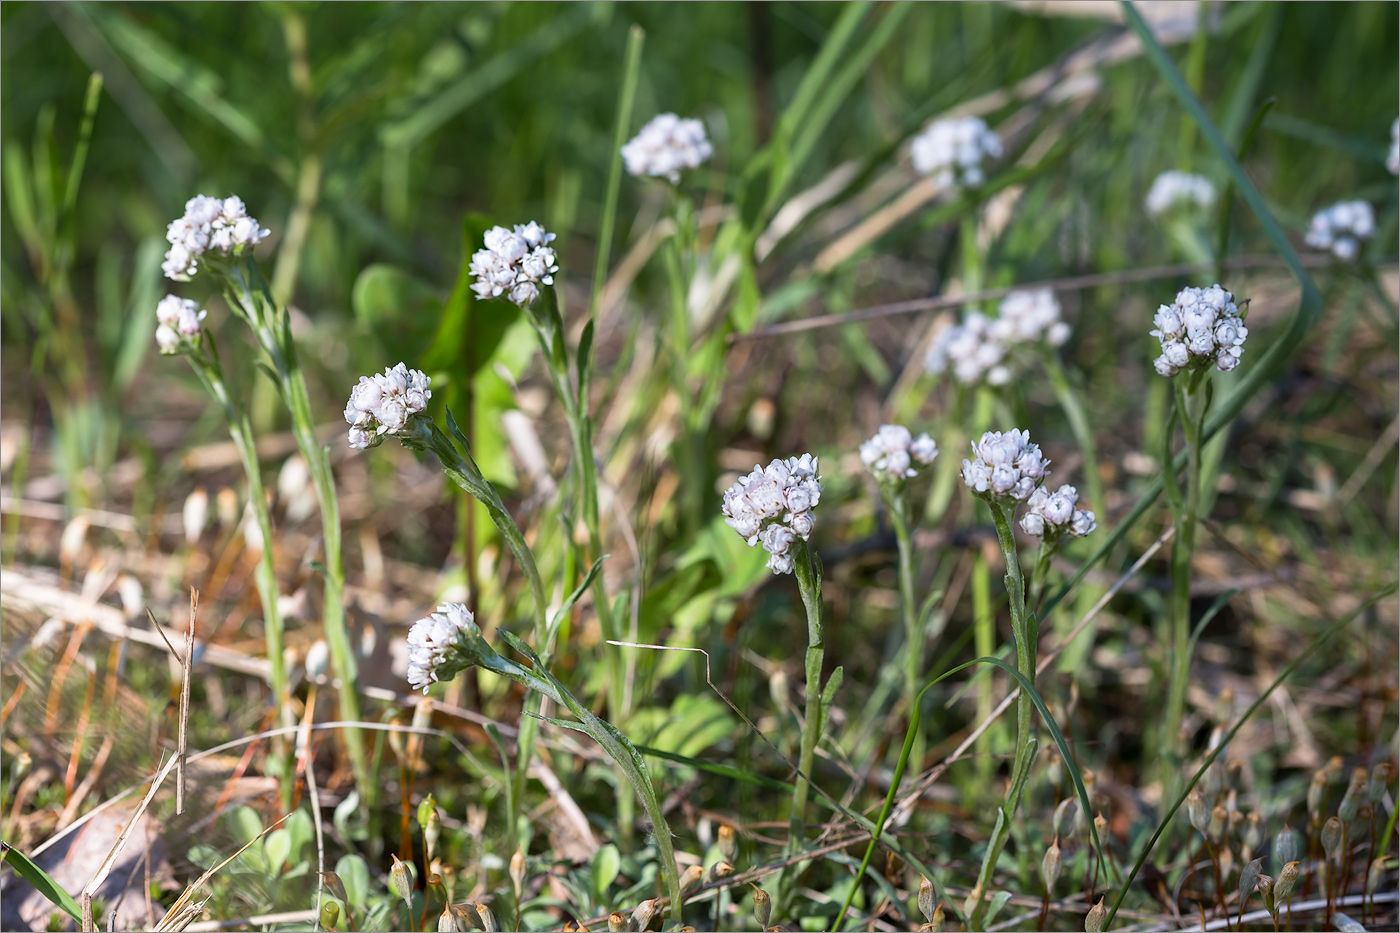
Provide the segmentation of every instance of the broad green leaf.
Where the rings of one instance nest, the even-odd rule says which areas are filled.
[[[607,905],[607,891],[620,873],[621,861],[620,853],[615,845],[608,844],[600,848],[591,861],[591,875],[595,902],[599,907]]]
[[[383,355],[395,362],[404,361],[412,368],[420,368],[417,361],[422,359],[432,339],[441,311],[440,303],[431,286],[408,271],[393,265],[378,263],[366,267],[357,277],[352,290],[352,306],[356,319],[369,330]]]

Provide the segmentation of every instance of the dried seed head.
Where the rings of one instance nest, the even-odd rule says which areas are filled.
[[[1062,834],[1063,830],[1064,818],[1071,808],[1077,809],[1076,798],[1072,796],[1065,798],[1055,809],[1052,821],[1052,834],[1056,839]]]
[[[629,929],[627,917],[620,912],[614,911],[609,914],[608,919],[608,930],[612,933],[625,933]]]
[[[1358,767],[1353,770],[1350,782],[1339,806],[1338,813],[1344,824],[1350,824],[1356,819],[1359,808],[1366,796],[1369,784],[1368,774],[1365,768]]]
[[[1051,844],[1043,856],[1041,866],[1042,876],[1046,889],[1047,895],[1053,895],[1053,891],[1062,870],[1062,860],[1060,847],[1056,838]]]
[[[732,863],[735,859],[737,854],[737,836],[733,826],[726,824],[720,824],[717,835],[717,844],[724,859]]]
[[[768,927],[771,914],[771,898],[765,890],[756,884],[751,883],[754,914],[760,928],[764,929]]]
[[[1321,769],[1314,774],[1307,793],[1307,805],[1309,816],[1314,823],[1321,821],[1321,810],[1327,787],[1329,776],[1326,769]]]
[[[391,887],[396,894],[411,906],[412,882],[407,863],[403,862],[395,855],[391,855],[392,861],[391,869],[389,874]]]
[[[1247,903],[1249,897],[1255,889],[1260,876],[1262,865],[1262,859],[1255,859],[1246,863],[1241,870],[1239,883],[1240,901],[1241,905]]]
[[[437,928],[438,933],[456,933],[457,929],[457,925],[455,916],[449,905],[445,905],[443,910],[438,919],[437,924]]]
[[[1186,804],[1188,818],[1193,828],[1203,834],[1207,832],[1210,819],[1210,814],[1205,797],[1199,788],[1193,787],[1187,795]]]
[[[1280,873],[1279,877],[1274,886],[1275,903],[1287,902],[1298,879],[1300,862],[1295,860],[1285,864]]]
[[[1228,825],[1230,833],[1234,835],[1245,820],[1244,814],[1240,811],[1231,807],[1228,811]]]
[[[1291,827],[1286,824],[1276,837],[1273,848],[1274,859],[1281,867],[1297,858],[1297,837]]]
[[[348,899],[342,882],[337,873],[333,871],[319,873],[323,882],[330,895],[348,906]]]
[[[932,922],[935,896],[933,885],[926,876],[921,875],[917,898],[919,909],[927,922]]]
[[[323,902],[321,910],[321,925],[330,931],[335,929],[339,918],[340,910],[338,903],[333,900]]]
[[[488,906],[479,902],[473,902],[476,911],[482,928],[486,933],[500,933],[500,928],[494,915]]]
[[[1210,838],[1217,843],[1224,839],[1229,823],[1229,815],[1224,806],[1217,806],[1212,809],[1208,830]]]
[[[1384,878],[1386,871],[1386,857],[1378,857],[1371,862],[1366,876],[1366,892],[1367,896],[1373,895]]]
[[[522,848],[518,848],[510,860],[509,871],[517,900],[521,898],[526,875],[526,859]]]
[[[691,865],[682,874],[680,888],[682,896],[688,895],[692,891],[699,887],[704,879],[705,871],[700,865]]]
[[[1321,840],[1322,846],[1329,860],[1340,864],[1341,851],[1344,829],[1342,822],[1336,817],[1330,817],[1323,826],[1321,833]]]
[[[933,916],[927,925],[930,933],[942,933],[945,923],[945,910],[944,905],[940,903],[935,910]]]
[[[633,911],[630,919],[631,929],[637,931],[645,931],[656,913],[657,903],[656,899],[649,899],[641,902]]]
[[[1324,768],[1327,773],[1329,782],[1340,782],[1344,768],[1344,762],[1342,756],[1332,756]]]
[[[1379,804],[1384,797],[1391,777],[1391,767],[1386,761],[1376,765],[1372,771],[1368,791],[1368,800],[1374,805]]]
[[[468,910],[465,905],[450,905],[456,925],[456,930],[460,933],[468,933],[476,929],[476,923],[472,918],[473,912]]]
[[[731,875],[735,870],[734,866],[726,861],[720,861],[711,866],[708,876],[710,881],[714,881]]]
[[[1104,904],[1105,898],[1101,897],[1100,899],[1088,913],[1085,919],[1085,929],[1086,933],[1100,933],[1107,915],[1107,910]]]

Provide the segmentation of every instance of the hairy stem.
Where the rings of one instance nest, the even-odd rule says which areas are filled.
[[[1204,400],[1194,377],[1173,379],[1174,400],[1185,437],[1187,456],[1186,483],[1181,503],[1174,517],[1175,530],[1172,555],[1172,590],[1171,613],[1172,656],[1167,715],[1164,723],[1163,750],[1173,758],[1180,758],[1180,732],[1184,718],[1186,693],[1190,675],[1190,572],[1200,495],[1202,435],[1200,424]]]
[[[824,659],[824,632],[821,615],[821,601],[820,578],[807,543],[799,539],[793,543],[794,569],[807,618],[808,642],[805,659],[806,692],[803,729],[800,744],[798,769],[801,773],[797,776],[793,793],[788,844],[789,854],[800,851],[804,838],[804,817],[810,789],[808,778],[812,772],[814,751],[820,737],[822,713],[821,701],[822,687],[821,678]]]

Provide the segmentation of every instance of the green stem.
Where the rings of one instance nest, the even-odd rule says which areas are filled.
[[[1032,611],[1037,611],[1047,585],[1052,559],[1058,548],[1058,539],[1043,538],[1029,587],[1031,595],[1030,604]]]
[[[912,719],[920,688],[923,642],[918,609],[914,599],[913,580],[913,550],[907,512],[906,491],[902,488],[891,493],[886,500],[897,540],[898,560],[898,582],[901,608],[906,634],[904,675],[906,715]]]
[[[291,416],[293,434],[312,480],[322,518],[324,554],[324,590],[323,627],[333,666],[341,684],[337,692],[342,720],[357,723],[361,718],[358,691],[358,667],[345,619],[341,526],[334,478],[327,451],[316,438],[314,414],[285,308],[276,303],[251,254],[223,269],[229,306],[249,324],[269,362],[272,375]],[[356,781],[367,807],[373,809],[378,793],[377,783],[369,774],[363,737],[358,728],[347,728],[343,732]]]
[[[1187,456],[1186,483],[1182,499],[1174,517],[1175,530],[1172,554],[1172,589],[1171,622],[1172,658],[1167,711],[1162,749],[1171,757],[1180,757],[1179,736],[1185,712],[1185,700],[1191,669],[1190,634],[1190,572],[1200,494],[1201,451],[1202,443],[1201,419],[1204,413],[1204,394],[1199,391],[1198,373],[1187,377],[1173,379],[1174,401],[1185,436]]]
[[[812,774],[814,751],[819,739],[822,726],[821,677],[824,660],[824,632],[821,615],[821,601],[820,578],[807,543],[799,539],[793,543],[794,571],[807,618],[808,642],[805,658],[806,692],[803,732],[801,736],[798,768],[800,772],[796,779],[793,793],[788,844],[788,853],[794,854],[800,851],[804,838],[804,817],[810,789],[808,777]]]
[[[970,928],[976,929],[980,921],[982,904],[989,887],[999,855],[1010,833],[1010,826],[1019,806],[1034,758],[1036,743],[1033,734],[1033,703],[1028,690],[1022,689],[1018,697],[1016,755],[1009,788],[986,852],[968,913]],[[1009,516],[1000,503],[988,501],[1006,565],[1005,581],[1011,617],[1017,669],[1033,686],[1035,678],[1036,627],[1026,610],[1024,581],[1020,567],[1016,543]]]
[[[269,684],[282,727],[290,727],[296,724],[291,711],[287,686],[284,652],[284,626],[278,603],[279,591],[276,578],[274,544],[271,517],[262,481],[258,457],[249,418],[229,393],[214,345],[206,332],[202,347],[190,354],[191,366],[209,393],[220,406],[247,477],[250,505],[262,539],[261,553],[254,579],[263,611],[269,670]],[[285,738],[277,735],[273,740],[274,767],[281,782],[282,803],[285,808],[291,806],[293,783],[286,769],[287,760]]]

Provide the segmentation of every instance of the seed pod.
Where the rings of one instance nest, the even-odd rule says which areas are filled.
[[[408,904],[411,910],[412,881],[410,875],[408,865],[395,855],[391,855],[392,865],[389,873],[391,886],[394,892]]]
[[[319,873],[323,882],[331,896],[337,899],[348,907],[349,902],[342,882],[337,873],[333,871]]]
[[[750,883],[753,890],[753,905],[754,915],[760,929],[764,929],[768,927],[771,914],[771,898],[765,890],[756,884]]]
[[[1276,913],[1276,908],[1274,894],[1274,880],[1271,876],[1261,873],[1258,877],[1256,883],[1256,887],[1264,901],[1266,908],[1272,913]]]
[[[512,857],[509,864],[509,872],[513,885],[516,898],[518,902],[522,896],[524,883],[526,879],[526,859],[522,848],[517,848],[516,852]]]
[[[437,856],[437,848],[441,833],[441,819],[437,807],[433,806],[429,810],[426,823],[422,824],[427,861],[431,862]]]
[[[1366,892],[1367,896],[1373,895],[1386,875],[1386,857],[1378,857],[1371,862],[1366,876]]]
[[[645,931],[656,913],[657,902],[654,898],[642,901],[633,911],[630,920],[631,929],[637,931]]]
[[[478,915],[482,929],[486,933],[500,933],[500,928],[494,915],[488,906],[479,902],[474,902],[473,905]]]
[[[1251,850],[1257,849],[1262,843],[1263,822],[1257,811],[1251,811],[1245,818],[1245,827],[1243,835],[1243,844]]]
[[[1322,829],[1321,836],[1321,843],[1328,860],[1340,864],[1342,843],[1344,831],[1342,822],[1336,817],[1332,817],[1327,820]]]
[[[465,905],[451,905],[451,908],[458,933],[470,933],[476,929],[476,923],[472,918],[473,912],[468,910]]]
[[[437,926],[438,933],[456,933],[457,929],[457,924],[455,915],[448,905],[445,905],[443,911],[438,919]]]
[[[1262,865],[1262,859],[1255,859],[1245,864],[1241,870],[1239,882],[1240,904],[1243,905],[1247,903],[1249,897],[1254,891],[1260,876]]]
[[[1046,851],[1041,864],[1042,877],[1044,882],[1047,895],[1053,896],[1053,891],[1062,871],[1062,860],[1060,847],[1057,838]]]
[[[1069,796],[1064,799],[1055,809],[1052,821],[1052,835],[1057,838],[1061,836],[1064,831],[1064,820],[1071,808],[1077,809],[1077,801],[1075,797]]]
[[[1228,811],[1222,806],[1217,806],[1212,810],[1209,826],[1209,837],[1218,844],[1224,839],[1229,823]]]
[[[338,903],[333,900],[323,902],[321,910],[321,925],[328,930],[335,930],[339,919],[340,911]]]
[[[627,917],[620,912],[614,911],[609,914],[608,919],[608,927],[609,933],[626,933],[629,926]]]
[[[712,865],[707,876],[711,882],[721,879],[730,875],[735,871],[735,867],[726,861],[720,861]]]
[[[1210,813],[1204,796],[1199,788],[1193,787],[1187,796],[1186,801],[1187,814],[1192,827],[1204,835],[1208,830],[1210,819]]]
[[[1344,768],[1344,762],[1341,756],[1332,756],[1323,770],[1327,772],[1329,782],[1339,782],[1341,778]]]
[[[1104,904],[1105,897],[1101,897],[1097,904],[1093,906],[1086,916],[1085,921],[1085,929],[1086,933],[1100,933],[1107,915],[1107,910]]]
[[[1274,886],[1274,897],[1276,903],[1286,903],[1291,894],[1299,875],[1300,862],[1295,860],[1285,864],[1280,873],[1279,877]]]
[[[1364,768],[1359,767],[1354,769],[1349,783],[1338,809],[1338,815],[1344,824],[1348,825],[1355,821],[1361,804],[1366,796],[1369,784],[1368,775]]]
[[[1094,823],[1095,833],[1101,846],[1108,830],[1108,822],[1101,812],[1095,816]]]
[[[1273,848],[1273,858],[1281,868],[1289,862],[1294,861],[1297,857],[1297,837],[1291,828],[1286,824],[1276,837]]]
[[[921,875],[917,898],[919,909],[927,922],[932,922],[933,918],[934,902],[935,897],[933,885],[926,876]]]
[[[737,854],[737,836],[733,826],[726,824],[720,824],[717,835],[717,844],[724,859],[731,863],[735,861]]]
[[[940,903],[935,910],[933,916],[927,925],[929,933],[942,933],[945,925],[945,910],[944,905]]]
[[[1368,791],[1368,800],[1374,805],[1378,805],[1384,797],[1391,777],[1391,768],[1388,763],[1384,762],[1376,765],[1372,771]]]
[[[1314,774],[1307,793],[1307,806],[1310,819],[1315,823],[1320,822],[1322,806],[1328,783],[1328,772],[1323,768]]]
[[[690,865],[682,875],[680,881],[680,890],[682,897],[688,896],[689,893],[700,886],[704,879],[705,873],[704,869],[698,865]]]
[[[1234,694],[1233,685],[1227,685],[1217,697],[1214,717],[1219,725],[1224,726],[1233,718]]]

